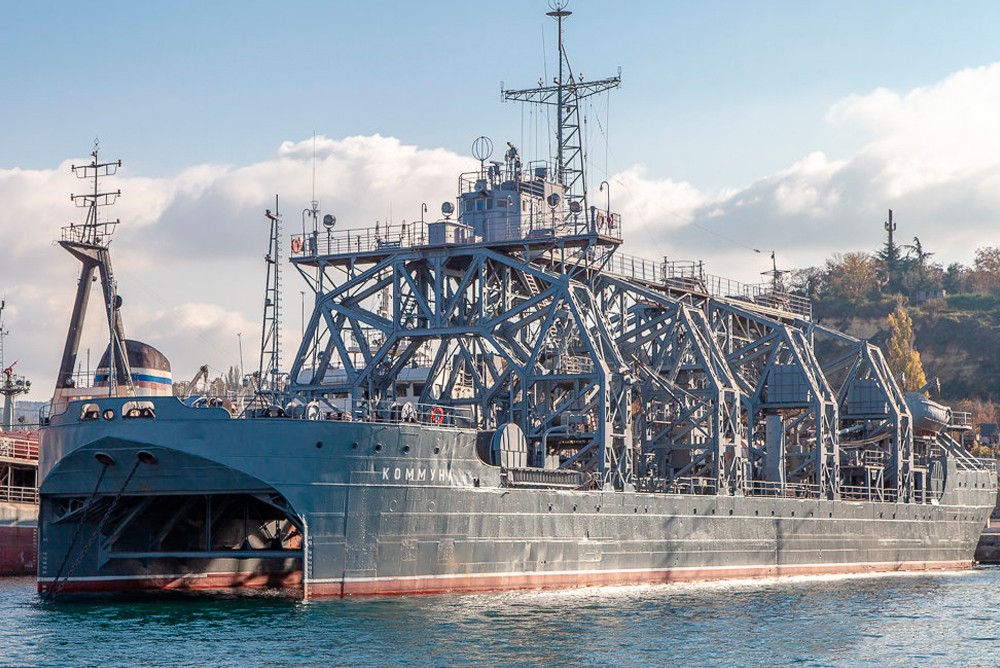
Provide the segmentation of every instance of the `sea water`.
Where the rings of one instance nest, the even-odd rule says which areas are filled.
[[[303,601],[266,592],[248,596],[229,593],[41,599],[36,593],[32,578],[0,579],[0,666],[204,667],[215,666],[695,666],[700,668],[742,666],[846,667],[851,666],[1000,667],[1000,568],[978,568],[970,571],[882,576],[801,578],[717,583],[344,600],[330,599]]]

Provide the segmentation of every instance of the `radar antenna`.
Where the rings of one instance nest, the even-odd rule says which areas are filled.
[[[584,81],[582,76],[574,77],[565,49],[563,37],[563,20],[573,13],[567,10],[568,0],[549,0],[550,11],[546,15],[556,19],[558,26],[558,50],[559,68],[558,75],[551,85],[544,85],[540,79],[538,87],[518,90],[501,90],[505,101],[516,101],[556,106],[557,115],[557,150],[556,159],[557,181],[566,187],[570,199],[582,199],[585,207],[587,190],[584,163],[584,151],[579,108],[582,99],[619,87],[621,82],[620,72],[614,77],[591,81]]]

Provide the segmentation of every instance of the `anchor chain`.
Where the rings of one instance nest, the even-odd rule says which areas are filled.
[[[100,534],[107,521],[119,502],[125,490],[142,462],[138,457],[113,500],[109,505],[97,526],[79,552],[73,563],[61,581],[58,573],[46,593],[50,599],[57,597],[65,587],[68,580],[78,568],[87,552]],[[63,563],[67,560],[73,546],[72,543]],[[95,495],[98,488],[94,488]],[[83,522],[81,517],[81,528]],[[102,471],[102,478],[105,471]]]
[[[80,515],[80,519],[77,524],[76,529],[61,563],[53,580],[53,586],[58,582],[81,534],[87,513],[94,500],[106,474],[109,464],[104,463],[94,488],[91,494],[82,505],[79,510]]]

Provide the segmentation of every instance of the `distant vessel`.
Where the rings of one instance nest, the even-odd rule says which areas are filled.
[[[0,432],[0,575],[26,575],[35,573],[36,569],[38,498],[37,494],[38,446],[37,430],[20,425],[15,429],[15,399],[30,390],[31,382],[13,371],[16,362],[8,366],[4,359],[4,339],[7,333],[4,329],[2,314],[6,304],[0,301],[0,368],[2,372],[0,379],[0,394],[3,398],[3,411]]]
[[[314,308],[287,375],[279,370],[281,219],[277,208],[266,212],[272,231],[255,403],[238,415],[207,398],[182,401],[138,390],[129,369],[106,242],[95,216],[64,245],[101,277],[110,328],[109,386],[87,393],[62,381],[42,434],[39,590],[43,593],[289,585],[305,596],[420,593],[806,574],[957,568],[971,565],[977,540],[996,498],[996,473],[966,453],[944,427],[920,430],[878,347],[814,323],[808,301],[783,289],[777,269],[769,285],[743,285],[705,274],[700,263],[656,262],[620,254],[624,222],[618,213],[591,202],[584,166],[582,100],[619,86],[619,77],[588,82],[573,74],[563,46],[564,2],[547,14],[559,23],[559,69],[552,84],[504,92],[504,98],[553,108],[557,149],[553,160],[525,163],[513,143],[494,162],[491,141],[483,136],[472,145],[479,169],[459,177],[457,196],[435,221],[342,230],[313,203],[290,242],[290,260],[314,293]],[[82,312],[73,315],[62,370],[72,369]]]

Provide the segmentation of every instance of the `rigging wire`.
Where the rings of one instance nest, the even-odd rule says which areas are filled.
[[[758,249],[720,232],[697,222],[694,218],[680,214],[663,206],[655,204],[651,205],[659,211],[701,231],[714,236],[730,244],[758,253]],[[604,177],[615,185],[624,189],[626,193],[634,197],[638,194],[625,182],[620,179],[612,179],[607,162],[609,158],[619,172],[621,171],[613,153],[607,132],[604,127],[600,127],[600,131],[605,141],[606,163],[604,169]],[[658,254],[663,255],[662,249],[651,232],[649,222],[641,226],[651,241],[656,247]],[[611,106],[608,100],[608,111]],[[600,126],[600,121],[598,116],[598,125]]]

